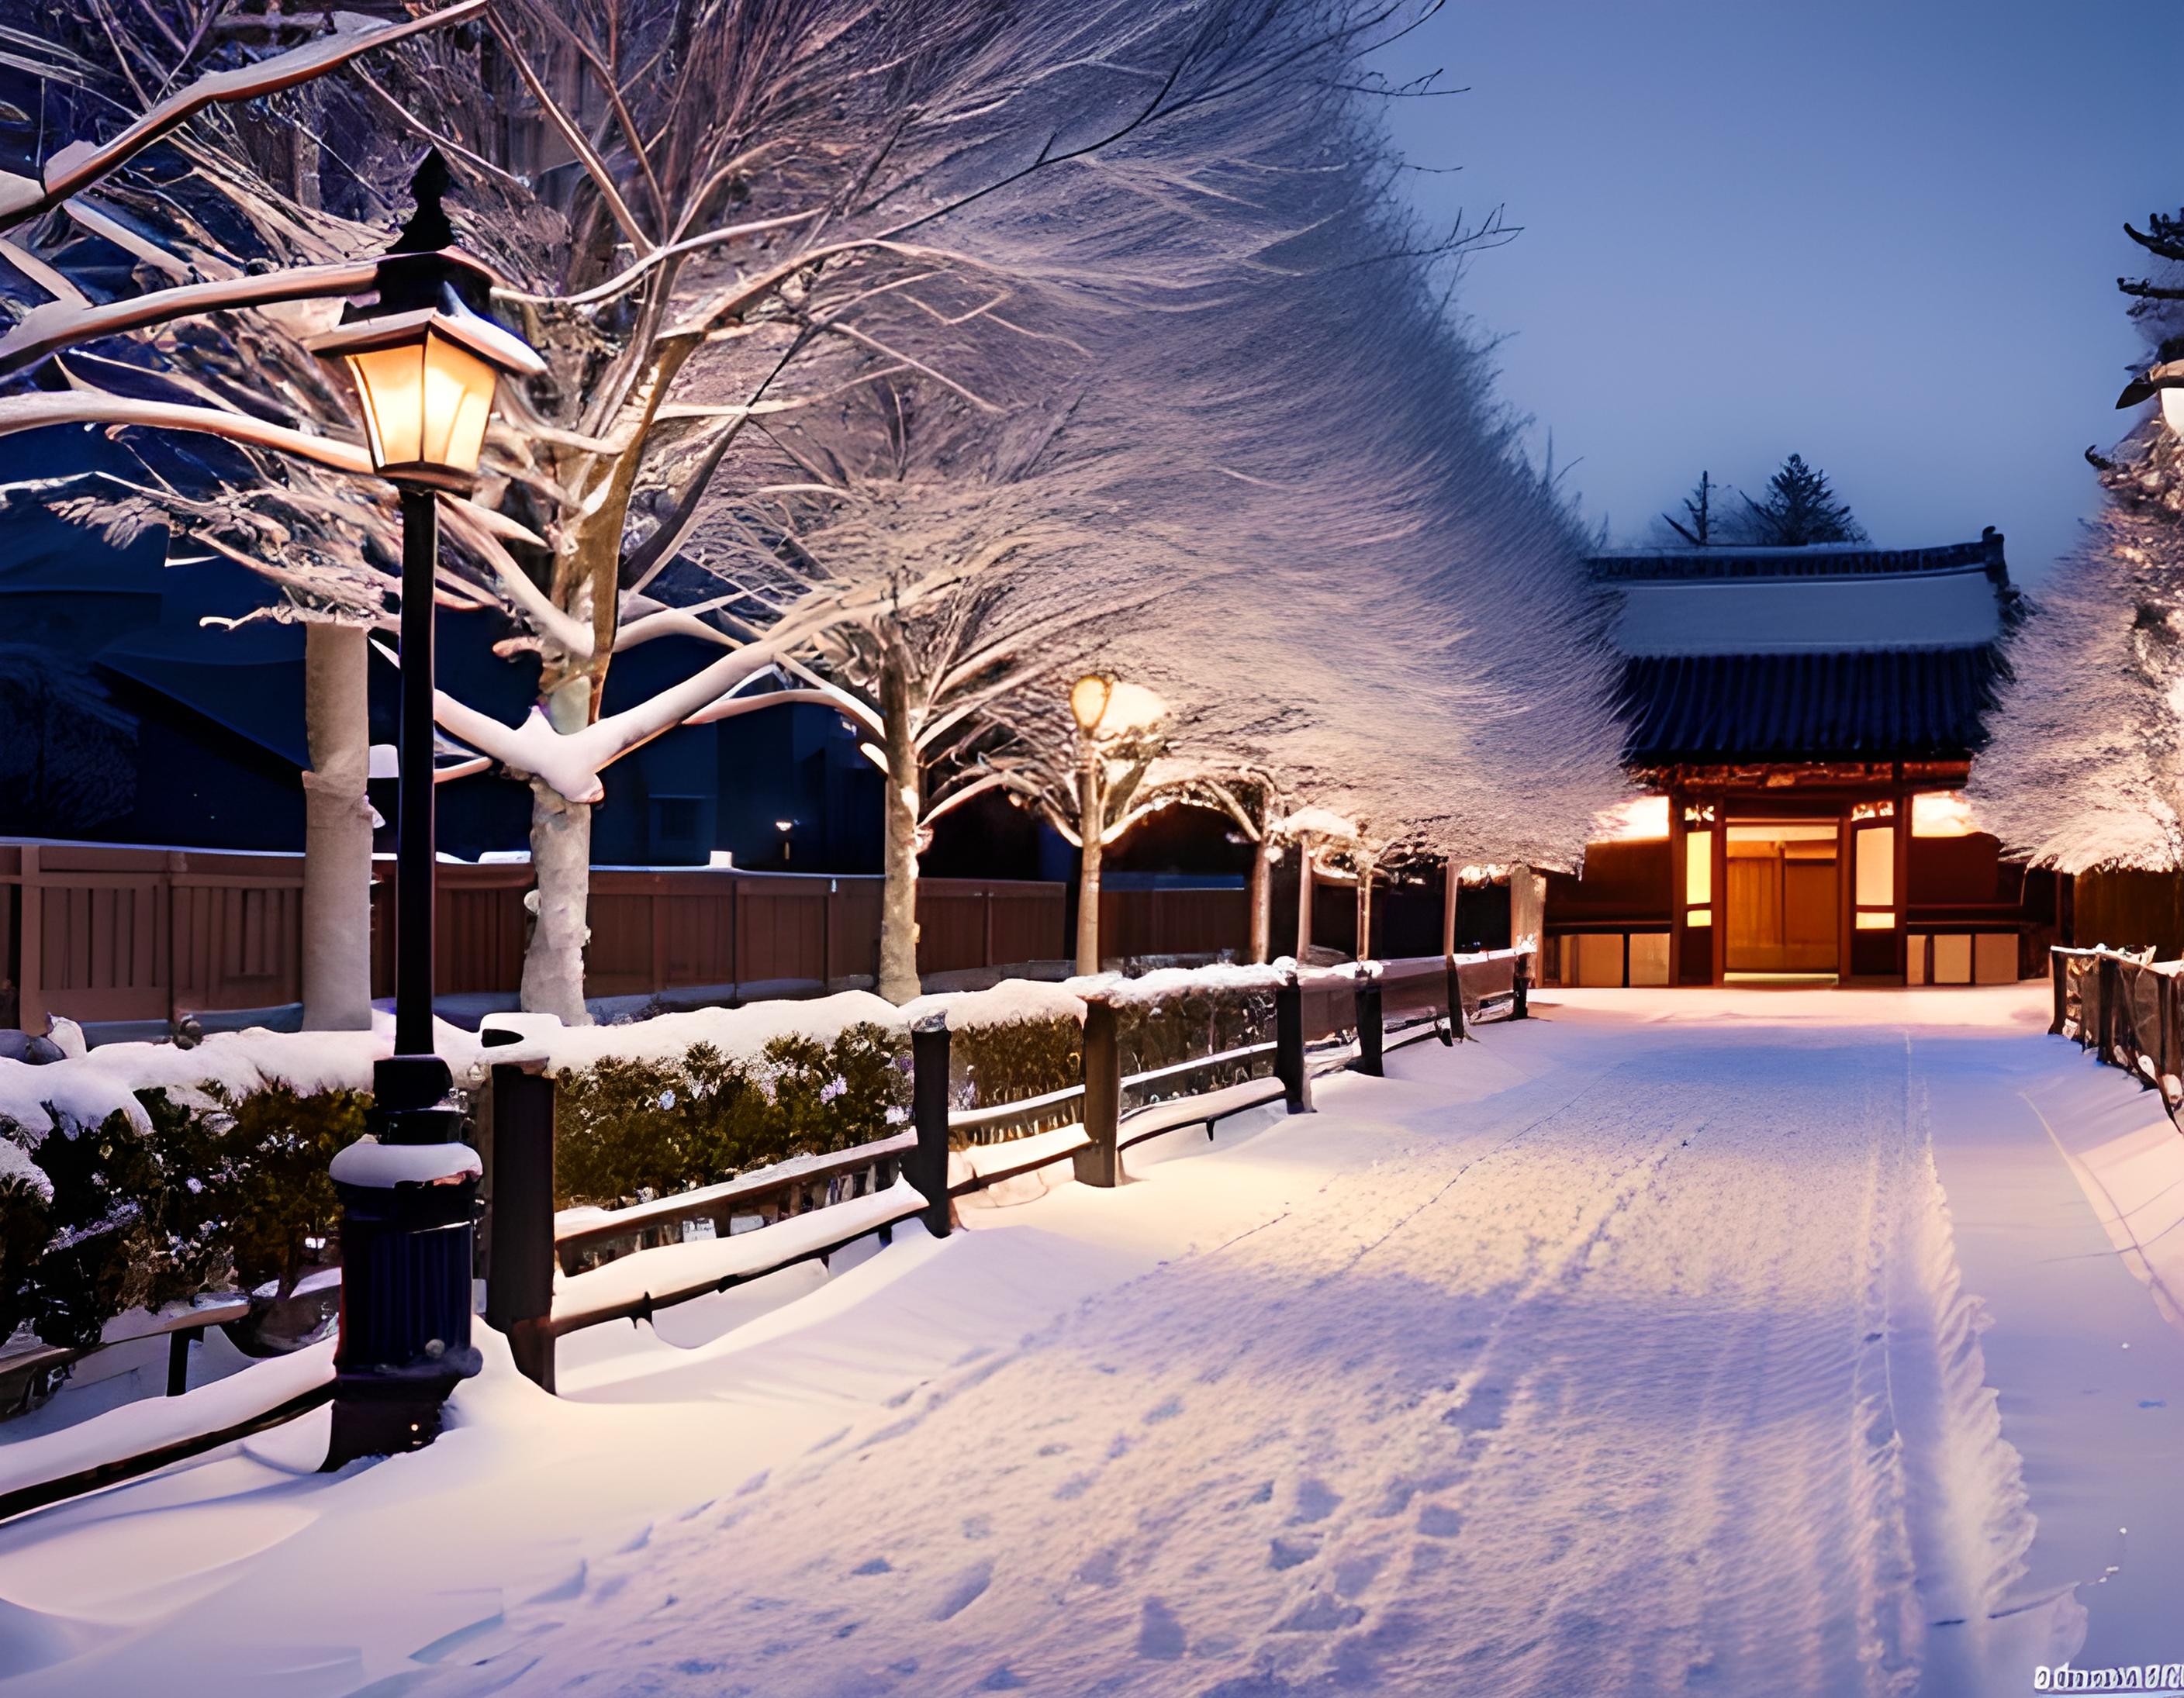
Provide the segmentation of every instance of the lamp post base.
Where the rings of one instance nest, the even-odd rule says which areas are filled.
[[[432,1055],[391,1057],[378,1066],[370,1135],[340,1152],[331,1172],[342,1206],[343,1304],[329,1469],[365,1456],[394,1454],[428,1445],[441,1429],[441,1406],[457,1383],[480,1372],[482,1358],[471,1343],[474,1247],[481,1163],[476,1152],[455,1139],[462,1111],[447,1095],[452,1082],[444,1062]]]

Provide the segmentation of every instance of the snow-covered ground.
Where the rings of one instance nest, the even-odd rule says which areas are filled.
[[[0,1528],[1,1691],[432,1695],[508,1693],[1213,1695],[2008,1692],[2031,1690],[2034,1665],[2184,1659],[2175,1604],[2184,1538],[2184,1141],[2131,1080],[2042,1035],[2043,988],[1894,993],[1557,993],[1474,1045],[1406,1049],[1385,1080],[1327,1080],[1313,1117],[1262,1111],[1131,1153],[1135,1183],[1110,1194],[1066,1183],[1017,1206],[969,1210],[966,1231],[787,1272],[635,1328],[609,1327],[564,1341],[560,1400],[515,1378],[497,1347],[430,1452],[320,1477],[323,1417],[167,1474]]]

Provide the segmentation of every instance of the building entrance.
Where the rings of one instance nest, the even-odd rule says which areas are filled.
[[[1840,971],[1840,826],[1833,821],[1730,821],[1726,830],[1724,970],[1730,975],[1836,976]]]

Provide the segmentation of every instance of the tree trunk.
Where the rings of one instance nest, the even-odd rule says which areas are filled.
[[[1083,840],[1079,876],[1075,971],[1083,977],[1100,971],[1100,908],[1105,804],[1097,767],[1089,761],[1080,776],[1079,833]]]
[[[1373,955],[1371,927],[1372,915],[1373,871],[1371,864],[1362,864],[1358,871],[1356,912],[1356,959],[1360,961],[1369,960]]]
[[[1304,965],[1312,944],[1313,916],[1313,862],[1309,845],[1300,843],[1297,849],[1299,861],[1299,888],[1295,957],[1300,966]]]
[[[1250,937],[1250,960],[1254,964],[1263,964],[1269,960],[1271,933],[1271,868],[1268,859],[1268,849],[1262,842],[1251,844],[1252,860],[1249,876]]]
[[[911,720],[907,671],[900,657],[890,654],[882,665],[879,694],[887,771],[883,811],[883,881],[878,994],[898,1006],[916,997],[922,989],[917,962],[917,832],[922,808],[922,770]]]
[[[534,916],[532,934],[525,953],[520,1005],[526,1011],[552,1012],[570,1026],[591,1023],[584,999],[584,953],[589,935],[587,923],[592,814],[591,805],[570,802],[542,780],[533,778],[531,843],[535,887],[526,900]]]
[[[306,732],[311,768],[303,775],[306,813],[301,927],[303,1021],[309,1030],[366,1030],[370,1027],[370,906],[372,812],[367,793],[369,746],[366,630],[361,626],[310,620],[305,623],[304,682]]]

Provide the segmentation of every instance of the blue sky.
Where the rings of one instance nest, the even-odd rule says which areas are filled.
[[[1440,67],[1468,94],[1389,102],[1394,133],[1415,165],[1462,170],[1405,179],[1421,210],[1438,220],[1503,206],[1523,235],[1473,261],[1460,299],[1479,330],[1498,337],[1504,398],[1535,419],[1534,450],[1549,437],[1588,517],[1632,541],[1702,470],[1752,490],[1793,449],[1826,470],[1879,543],[1913,546],[2005,530],[2014,576],[2036,585],[2098,502],[2083,448],[2110,444],[2129,424],[2112,402],[2142,344],[2113,280],[2142,270],[2120,224],[2184,204],[2184,5],[1899,0],[1899,3],[1617,3],[1617,0],[1457,0],[1385,57],[1397,77]]]

